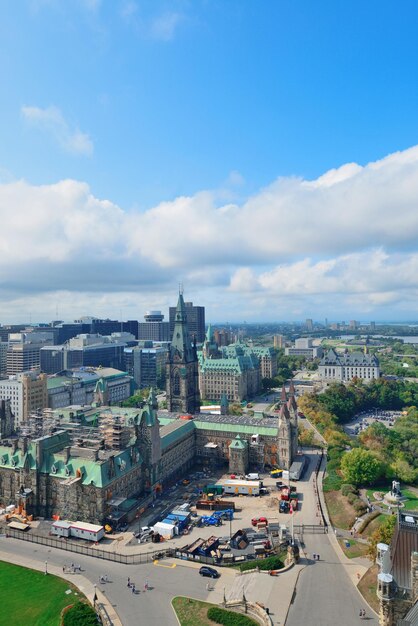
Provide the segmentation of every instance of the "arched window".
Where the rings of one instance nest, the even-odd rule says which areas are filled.
[[[180,395],[180,377],[178,372],[176,371],[174,375],[173,386],[173,394],[177,396]]]

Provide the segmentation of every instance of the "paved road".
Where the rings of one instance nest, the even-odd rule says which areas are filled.
[[[9,554],[11,563],[15,554],[26,559],[37,560],[43,568],[46,559],[49,566],[55,565],[61,568],[65,564],[70,565],[71,561],[82,566],[84,576],[97,585],[106,596],[117,612],[124,626],[133,626],[138,624],[138,615],[141,614],[141,624],[160,624],[166,626],[179,626],[171,606],[171,599],[177,595],[185,595],[204,600],[213,598],[215,602],[220,602],[223,594],[223,586],[233,584],[233,573],[223,571],[220,579],[210,582],[215,585],[215,592],[208,592],[206,586],[208,579],[201,577],[196,569],[183,565],[178,561],[174,568],[167,567],[169,561],[162,561],[161,565],[147,564],[135,566],[128,566],[70,553],[9,538],[0,540],[0,551]],[[138,586],[139,593],[134,595],[127,586],[127,576]],[[107,574],[111,583],[99,584],[99,576]],[[145,579],[149,584],[149,591],[143,592]],[[77,575],[74,575],[74,582],[77,583]]]
[[[305,543],[307,554],[309,558],[309,565],[301,571],[296,587],[294,599],[289,611],[285,626],[300,626],[304,624],[315,626],[350,626],[364,622],[359,619],[359,612],[361,608],[367,608],[361,596],[350,580],[344,568],[338,559],[327,535],[305,535]],[[369,625],[378,625],[378,619],[368,609],[367,614]],[[312,552],[319,553],[321,558],[320,562],[312,561]]]

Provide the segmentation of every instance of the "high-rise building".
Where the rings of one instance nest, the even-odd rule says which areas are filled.
[[[7,354],[8,344],[9,343],[0,341],[0,378],[4,377],[6,375],[7,371]]]
[[[155,346],[150,341],[150,346],[125,348],[125,369],[133,378],[137,387],[141,388],[148,387],[154,387],[163,388],[165,384],[166,369],[166,365],[168,350],[167,346]]]
[[[144,316],[145,322],[138,322],[138,340],[163,341],[170,341],[171,339],[169,322],[164,322],[164,315],[159,311],[147,311]]]
[[[43,346],[49,345],[53,342],[50,333],[34,332],[23,332],[19,333],[10,333],[7,352],[7,375],[14,375],[40,366],[40,351]]]
[[[313,331],[313,320],[308,318],[307,318],[305,322],[305,327],[307,331]]]
[[[9,400],[12,412],[15,417],[15,425],[18,426],[22,420],[26,420],[31,413],[40,409],[45,409],[48,405],[47,378],[46,374],[40,374],[39,368],[31,371],[20,373],[0,381],[0,400]]]
[[[285,347],[285,340],[283,335],[274,335],[273,338],[273,347],[276,349],[280,349]]]
[[[192,302],[184,302],[187,318],[188,330],[190,337],[196,337],[197,343],[203,343],[205,339],[205,307],[201,306],[194,306]],[[170,333],[170,340],[173,334],[176,314],[176,307],[169,307]]]

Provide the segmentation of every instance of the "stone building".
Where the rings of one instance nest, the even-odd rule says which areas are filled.
[[[288,469],[297,450],[297,407],[292,384],[287,395],[283,389],[281,398],[282,408],[279,416],[259,417],[229,415],[226,391],[222,395],[222,415],[199,413],[198,365],[196,348],[188,333],[186,313],[182,294],[179,294],[173,340],[167,361],[167,396],[168,412],[157,414],[157,401],[153,390],[143,408],[128,409],[110,406],[74,407],[40,412],[21,425],[19,433],[14,435],[10,411],[6,403],[0,406],[0,424],[3,435],[0,444],[0,505],[17,504],[28,514],[49,518],[58,515],[62,518],[79,519],[94,523],[132,521],[145,502],[155,497],[173,481],[179,479],[193,465],[222,468],[242,474],[250,468],[259,471],[276,465]],[[105,403],[107,396],[106,386],[101,380],[96,389],[97,404]]]
[[[166,374],[167,406],[169,411],[177,411],[187,413],[198,413],[200,409],[200,398],[198,380],[198,364],[195,340],[191,341],[188,329],[186,308],[182,293],[179,293],[178,302],[175,315],[173,335],[167,359]]]
[[[321,378],[326,381],[348,381],[354,378],[362,379],[366,382],[380,377],[379,361],[376,356],[367,353],[367,347],[364,352],[351,352],[346,351],[341,354],[332,349],[327,352],[320,361],[318,370]]]
[[[377,594],[379,601],[379,626],[417,626],[418,622],[418,512],[399,510],[394,534],[390,546],[380,543],[377,547],[377,562],[379,569],[377,584]]]

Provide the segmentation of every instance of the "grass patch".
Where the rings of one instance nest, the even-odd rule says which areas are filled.
[[[340,491],[329,491],[324,494],[329,515],[331,519],[332,525],[338,528],[349,530],[352,526],[357,516],[357,514],[354,508],[341,493]]]
[[[402,496],[406,497],[408,499],[402,501],[404,504],[404,508],[408,510],[414,510],[418,509],[418,496],[414,493],[406,489],[405,490],[401,490]]]
[[[358,584],[358,588],[360,592],[368,604],[379,614],[379,602],[376,595],[377,581],[378,565],[373,565],[366,573],[362,578]]]
[[[181,626],[213,626],[213,622],[207,617],[207,610],[215,605],[208,603],[185,597],[178,596],[172,599],[172,605],[174,609]]]
[[[0,588],[8,592],[2,594],[2,605],[0,615],[0,626],[8,626],[12,623],[17,624],[15,618],[19,615],[19,623],[34,626],[60,626],[60,614],[63,608],[85,598],[70,583],[50,574],[46,576],[41,572],[0,561]],[[73,593],[67,595],[65,591],[70,588]],[[78,596],[74,596],[74,592],[78,593]]]
[[[174,609],[181,626],[212,626],[216,623],[224,624],[228,626],[257,626],[257,622],[243,615],[222,609],[213,604],[181,596],[178,596],[172,599],[172,605]],[[216,616],[221,614],[217,612],[222,610],[222,618],[229,621],[216,621],[207,616],[216,609]],[[236,621],[246,617],[248,621]]]
[[[368,551],[369,547],[368,545],[357,541],[353,539],[348,539],[346,540],[342,539],[338,539],[339,543],[345,555],[349,558],[353,558],[362,557],[366,556]],[[345,541],[348,541],[350,547],[347,547]]]

